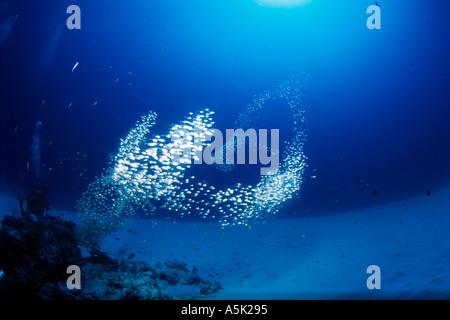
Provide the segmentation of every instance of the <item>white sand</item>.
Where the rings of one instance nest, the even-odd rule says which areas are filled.
[[[450,298],[450,187],[433,191],[431,196],[422,195],[412,199],[384,206],[339,214],[276,219],[255,226],[251,229],[234,227],[221,230],[216,223],[204,223],[157,221],[157,225],[150,219],[136,219],[127,227],[105,238],[103,249],[114,257],[127,258],[131,252],[135,254],[134,259],[153,263],[174,259],[187,263],[190,268],[197,266],[202,277],[221,282],[223,290],[206,297],[210,299],[374,299]],[[369,265],[378,265],[381,270],[381,290],[369,290],[366,285],[367,277],[366,270]],[[13,199],[0,196],[0,208],[9,213],[9,206],[18,203]],[[65,214],[66,219],[72,216]]]

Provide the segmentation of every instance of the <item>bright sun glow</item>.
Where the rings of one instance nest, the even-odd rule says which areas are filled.
[[[270,7],[283,8],[290,8],[295,7],[302,6],[312,1],[310,0],[253,0],[256,2],[261,5]]]

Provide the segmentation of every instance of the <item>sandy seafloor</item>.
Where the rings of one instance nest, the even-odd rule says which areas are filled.
[[[421,195],[407,200],[368,209],[325,215],[303,215],[297,218],[279,218],[255,225],[250,229],[242,227],[233,227],[222,229],[214,222],[177,222],[157,220],[136,218],[131,224],[106,238],[102,249],[115,258],[127,258],[134,252],[134,259],[153,264],[175,259],[187,263],[191,269],[194,265],[206,279],[220,282],[223,289],[205,298],[208,299],[438,299],[450,299],[450,186],[433,191],[431,196]],[[365,272],[369,265],[379,265],[381,272],[381,289],[369,290],[365,284],[369,275]],[[0,206],[2,214],[10,214],[13,207],[17,208],[17,200],[0,195]],[[64,214],[63,218],[76,220],[76,214],[53,210],[52,215]]]

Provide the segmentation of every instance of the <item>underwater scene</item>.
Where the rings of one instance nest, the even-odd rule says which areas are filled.
[[[368,300],[450,300],[450,2],[446,0],[421,1],[243,0],[96,0],[1,0],[0,9],[0,300]],[[209,316],[220,313],[261,314],[271,311],[264,305],[250,305],[242,309],[203,309],[187,303],[178,313]]]

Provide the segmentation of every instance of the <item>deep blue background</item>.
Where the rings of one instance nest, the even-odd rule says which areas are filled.
[[[366,9],[373,1],[333,1],[315,0],[303,7],[287,9],[262,7],[251,0],[78,1],[18,1],[2,2],[1,20],[12,14],[20,14],[7,42],[0,46],[1,68],[0,184],[3,192],[14,195],[17,190],[27,188],[26,182],[20,182],[19,171],[24,171],[29,160],[31,139],[37,121],[42,121],[42,160],[52,171],[46,178],[50,192],[50,200],[59,208],[71,208],[89,183],[98,175],[118,146],[119,140],[149,108],[159,113],[157,130],[164,132],[168,125],[181,119],[188,112],[204,107],[215,107],[217,124],[230,127],[238,113],[245,109],[255,95],[272,88],[299,70],[309,74],[308,89],[303,93],[310,136],[305,147],[309,166],[299,198],[286,204],[286,212],[334,212],[386,203],[426,192],[448,183],[450,176],[450,61],[450,2],[446,0],[420,1],[379,1],[382,15],[382,30],[368,30]],[[66,29],[66,8],[73,3],[79,5],[82,13],[82,30]],[[80,65],[71,72],[76,61]],[[293,125],[286,120],[286,128]],[[378,195],[371,195],[376,187]]]

